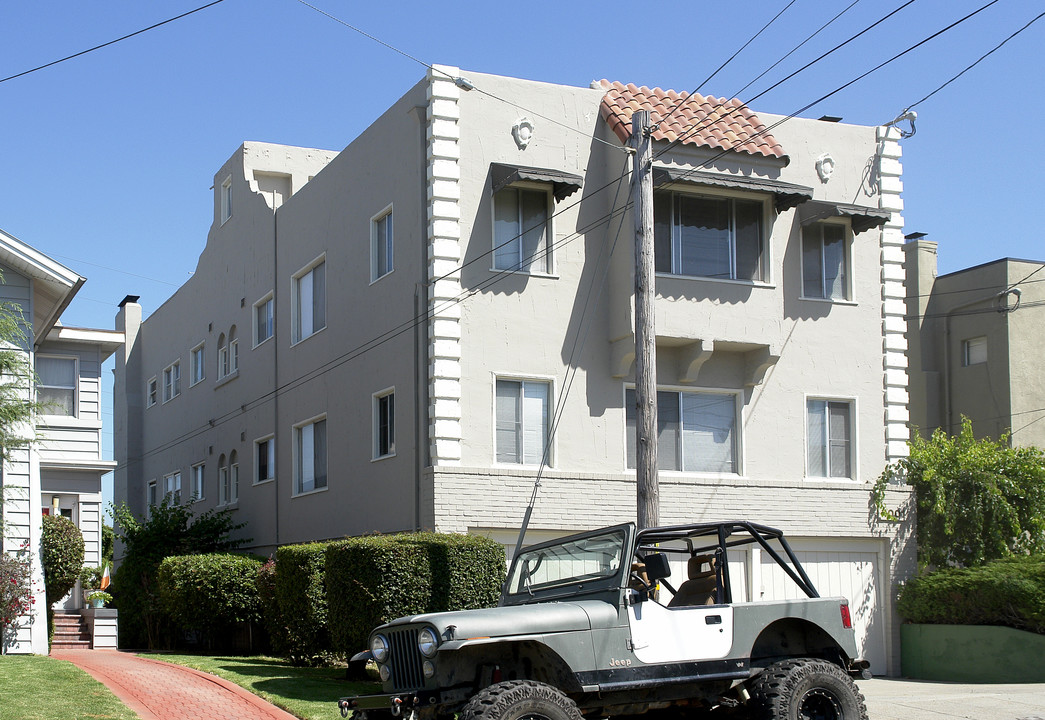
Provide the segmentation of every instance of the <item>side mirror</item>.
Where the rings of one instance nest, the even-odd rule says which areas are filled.
[[[671,572],[667,556],[663,553],[654,553],[644,557],[644,561],[647,577],[650,583],[654,583],[660,580],[670,577]]]

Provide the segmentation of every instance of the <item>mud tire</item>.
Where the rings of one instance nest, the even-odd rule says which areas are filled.
[[[556,688],[539,682],[527,680],[517,680],[499,683],[486,688],[475,695],[460,712],[457,720],[582,720],[582,716],[576,704]]]
[[[750,707],[755,720],[868,720],[864,698],[851,678],[838,665],[818,659],[794,659],[776,663],[766,668],[752,683]]]

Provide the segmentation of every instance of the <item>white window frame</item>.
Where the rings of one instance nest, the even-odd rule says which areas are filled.
[[[274,296],[274,292],[270,292],[253,304],[252,316],[253,336],[253,343],[252,347],[256,348],[273,337],[275,333]],[[258,315],[260,310],[267,305],[269,309],[266,317],[269,333],[266,337],[262,338],[260,331],[261,326]]]
[[[963,367],[967,367],[982,364],[987,364],[988,360],[988,342],[986,334],[961,340],[961,362]],[[982,359],[979,358],[982,352]]]
[[[849,224],[844,222],[818,221],[802,227],[800,242],[801,298],[805,300],[838,303],[853,302],[853,259],[852,255],[853,237]],[[826,267],[825,246],[823,232],[826,226],[841,229],[843,233],[842,244],[843,258],[842,258],[844,278],[842,297],[831,297],[826,290]],[[806,278],[805,253],[807,240],[814,241],[819,241],[820,267],[820,295],[806,295]],[[819,238],[813,238],[809,235],[815,230]]]
[[[190,387],[202,382],[205,378],[205,343],[201,342],[190,351]]]
[[[390,274],[394,271],[394,236],[395,230],[394,223],[393,206],[390,204],[370,220],[371,236],[371,284]],[[384,237],[381,236],[381,222],[386,219]],[[382,273],[381,264],[382,258],[386,266]]]
[[[805,439],[805,475],[808,480],[839,482],[854,482],[858,480],[859,470],[857,440],[859,436],[857,424],[857,402],[855,397],[840,397],[815,394],[807,394],[804,399],[804,413],[805,423],[803,435]],[[811,402],[821,402],[826,403],[825,410],[829,410],[831,404],[845,405],[848,409],[849,417],[848,459],[850,472],[848,476],[831,476],[830,457],[830,438],[827,438],[827,445],[821,445],[821,450],[825,455],[825,462],[827,466],[827,475],[815,474],[811,470],[810,445],[811,439],[809,428]],[[829,434],[830,430],[826,421],[823,426],[824,432]]]
[[[231,505],[238,503],[239,480],[239,473],[238,452],[234,450],[229,453],[229,485],[228,504]]]
[[[315,455],[309,463],[304,462],[303,447],[304,428],[313,426],[320,422],[326,422],[327,418],[325,413],[293,425],[293,497],[303,496],[326,491],[329,486],[329,430],[324,426],[326,437],[326,456],[324,460],[324,471],[323,486],[315,487],[315,474],[311,480],[312,487],[305,490],[304,473],[307,465],[311,464],[314,470]],[[315,451],[313,429],[313,452]]]
[[[501,382],[518,383],[524,400],[526,384],[541,384],[546,386],[548,395],[545,419],[547,433],[544,439],[544,447],[541,454],[547,467],[554,467],[555,457],[555,439],[553,430],[554,416],[556,405],[556,388],[554,378],[537,376],[525,376],[510,374],[496,374],[493,378],[492,418],[491,425],[493,432],[493,460],[495,464],[507,467],[538,467],[540,463],[526,463],[526,447],[522,446],[521,459],[515,462],[499,459],[497,409],[497,384]],[[519,427],[516,433],[521,433],[525,441],[526,427]],[[517,436],[516,442],[517,446],[521,445]]]
[[[180,358],[164,368],[163,375],[163,404],[178,397],[181,393]]]
[[[325,264],[325,253],[302,268],[292,276],[291,290],[292,306],[292,347],[312,337],[326,328],[327,288],[329,284]],[[307,335],[303,326],[304,318],[300,295],[302,283],[305,277],[310,275],[314,276],[314,270],[321,265],[324,265],[323,299],[322,297],[323,314],[322,325],[316,328],[316,320],[312,308],[309,309],[310,317]],[[311,293],[313,309],[316,306],[314,284]]]
[[[723,388],[668,386],[659,386],[656,393],[670,393],[680,397],[678,434],[675,440],[676,452],[675,469],[659,468],[659,472],[716,477],[729,477],[744,476],[744,441],[743,392],[733,388]],[[684,468],[685,452],[685,428],[682,415],[681,398],[683,394],[694,395],[712,395],[733,398],[733,471],[727,471],[688,469]],[[630,471],[635,470],[628,457],[629,443],[634,442],[634,429],[628,425],[628,393],[635,390],[634,385],[626,385],[624,389],[625,431],[625,468]],[[658,462],[663,462],[662,449],[658,444]]]
[[[380,391],[372,395],[373,423],[372,431],[373,441],[373,455],[372,460],[379,460],[396,456],[395,439],[395,386]],[[389,428],[388,448],[382,453],[381,420],[381,412],[382,402],[391,397]]]
[[[192,486],[192,493],[191,498],[193,502],[205,499],[205,463],[198,463],[191,466],[190,470]]]
[[[218,465],[218,492],[217,505],[220,507],[228,505],[230,492],[229,485],[229,470],[227,455],[223,454],[219,456]]]
[[[37,371],[37,397],[39,401],[39,388],[51,388],[72,391],[72,410],[71,414],[54,413],[45,408],[41,412],[42,416],[69,418],[79,418],[79,402],[80,396],[78,384],[79,378],[79,358],[75,356],[45,353],[38,353],[34,360],[34,366],[42,359],[49,359],[67,361],[72,362],[72,371],[73,383],[71,387],[55,385],[45,385],[41,380]]]
[[[234,375],[238,374],[238,338],[236,334],[236,327],[233,325],[229,332],[227,345],[228,353],[228,361],[229,371],[228,375]]]
[[[254,440],[253,465],[254,463],[253,482],[254,485],[259,485],[264,483],[271,482],[276,479],[275,434],[270,434]],[[260,452],[260,448],[263,443],[267,443],[267,464],[270,474],[266,477],[262,478],[260,474],[261,470],[261,463],[259,462]]]
[[[158,485],[157,480],[153,479],[148,482],[146,488],[146,511],[147,517],[151,517],[152,508],[157,506],[159,504]]]
[[[718,191],[712,188],[681,189],[677,188],[657,189],[656,196],[671,195],[670,243],[671,247],[670,272],[658,268],[657,273],[668,277],[691,278],[707,281],[764,285],[771,282],[771,256],[772,218],[769,211],[767,198],[763,195],[738,191]],[[682,273],[682,249],[680,229],[676,223],[677,196],[715,201],[725,201],[729,203],[729,254],[730,272],[728,278],[709,275],[691,275]],[[761,206],[759,235],[759,258],[756,278],[739,278],[736,227],[736,201],[756,203]],[[655,268],[657,264],[656,248],[658,240],[655,236]]]
[[[224,225],[232,216],[232,199],[232,176],[231,174],[221,183],[220,198],[220,214],[221,225]]]
[[[173,495],[173,502],[177,504],[181,503],[182,481],[182,475],[181,471],[175,471],[164,476],[163,480],[164,484],[163,490],[163,494],[165,498]]]
[[[150,408],[158,403],[159,395],[159,388],[157,376],[153,376],[147,381],[146,388],[146,407]]]
[[[555,208],[552,185],[548,183],[522,181],[506,186],[491,195],[491,234],[492,240],[491,269],[497,272],[510,272],[534,275],[550,276],[554,274],[555,268],[553,247],[554,243],[554,222]],[[497,199],[502,193],[519,192],[539,193],[545,195],[545,229],[543,246],[535,252],[530,267],[525,267],[526,260],[523,256],[522,232],[522,220],[518,219],[517,232],[513,238],[498,242],[497,229]],[[498,249],[516,240],[519,244],[515,262],[502,267],[498,259]]]

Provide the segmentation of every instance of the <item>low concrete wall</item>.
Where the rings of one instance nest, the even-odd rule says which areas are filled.
[[[1045,636],[1000,626],[931,625],[906,624],[901,626],[901,672],[904,677],[925,680],[982,683],[1045,683]]]
[[[92,649],[117,649],[118,627],[118,610],[102,608],[98,609],[92,608],[84,608],[81,613],[87,625],[92,639],[91,644]]]

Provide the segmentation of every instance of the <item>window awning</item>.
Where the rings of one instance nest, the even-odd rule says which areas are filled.
[[[802,206],[800,210],[800,220],[802,225],[807,225],[831,217],[850,217],[853,234],[858,234],[867,230],[883,226],[889,220],[890,212],[885,210],[842,203],[834,203],[822,201],[810,201]]]
[[[520,181],[526,181],[547,182],[553,184],[553,193],[556,201],[561,201],[581,188],[583,180],[581,176],[556,170],[503,164],[499,163],[491,163],[492,188],[494,193],[511,184]]]
[[[794,207],[812,199],[814,189],[807,187],[775,180],[735,175],[723,175],[692,171],[679,167],[654,167],[653,172],[654,187],[676,182],[707,186],[721,187],[769,193],[774,195],[776,211],[780,212]]]

